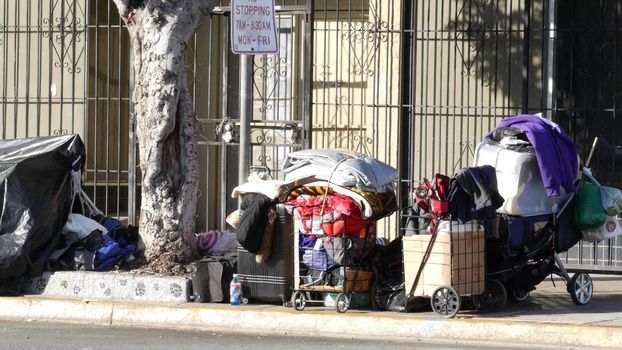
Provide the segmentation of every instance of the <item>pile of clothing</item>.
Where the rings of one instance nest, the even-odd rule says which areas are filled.
[[[98,271],[108,271],[114,269],[127,261],[132,261],[138,240],[138,228],[131,226],[126,227],[119,220],[98,214],[94,214],[91,218],[75,213],[71,213],[61,233],[62,239],[52,252],[47,262],[47,271],[71,271],[75,270]]]
[[[316,150],[312,149],[292,153],[287,156],[283,169],[287,181],[297,181],[311,177],[316,180],[297,187],[290,191],[285,202],[291,206],[296,230],[299,235],[299,245],[302,261],[312,274],[331,270],[336,266],[348,266],[364,255],[364,250],[374,244],[374,222],[391,214],[398,209],[393,185],[398,175],[396,169],[376,159],[348,151],[326,150]]]
[[[240,210],[230,214],[227,221],[236,231],[237,240],[243,248],[257,256],[258,262],[266,261],[269,256],[275,217],[274,207],[276,203],[285,203],[294,217],[296,229],[300,236],[300,244],[307,266],[326,271],[337,264],[345,264],[344,260],[360,254],[367,237],[371,243],[374,236],[374,222],[389,215],[398,209],[394,186],[398,173],[396,169],[376,159],[348,151],[310,149],[291,153],[286,157],[283,168],[286,180],[268,180],[255,178],[235,188],[231,197],[241,197],[242,201]]]
[[[255,254],[257,263],[265,263],[270,259],[273,240],[274,228],[277,217],[276,204],[285,202],[291,190],[304,184],[317,180],[313,176],[293,181],[273,180],[250,176],[249,181],[234,188],[232,192],[232,198],[241,198],[240,208],[228,215],[226,221],[235,231],[236,238],[241,247],[250,253]]]

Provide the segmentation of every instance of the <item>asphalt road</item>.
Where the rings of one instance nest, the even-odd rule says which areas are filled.
[[[399,342],[353,339],[344,334],[344,339],[330,339],[319,336],[306,338],[282,336],[242,335],[205,332],[192,332],[165,330],[120,328],[104,326],[86,326],[51,323],[0,321],[0,349],[14,350],[21,349],[76,349],[80,350],[111,349],[144,349],[148,350],[205,349],[225,349],[229,350],[244,349],[260,350],[331,349],[359,350],[364,349],[389,349],[394,350],[411,349],[534,349],[533,346],[518,347],[514,344],[484,343],[462,343],[448,340],[430,341]]]

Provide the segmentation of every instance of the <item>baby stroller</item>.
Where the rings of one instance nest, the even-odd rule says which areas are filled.
[[[504,147],[497,142],[486,140],[478,145],[475,152],[475,166],[490,165],[495,167],[497,177],[499,192],[504,199],[503,205],[497,210],[498,234],[488,237],[486,241],[487,282],[485,293],[474,297],[473,301],[475,308],[492,309],[505,305],[508,294],[517,301],[525,301],[539,283],[552,274],[562,277],[566,283],[568,292],[576,305],[585,305],[592,299],[593,291],[592,279],[586,272],[577,272],[571,278],[558,254],[566,251],[580,240],[581,234],[574,225],[574,193],[567,194],[563,191],[559,197],[548,197],[540,176],[540,172],[533,149],[514,150]]]
[[[567,227],[568,220],[572,221],[572,206],[575,196],[571,196],[559,213],[518,219],[524,225],[532,225],[533,229],[525,233],[525,241],[519,246],[514,246],[509,242],[513,239],[508,231],[501,230],[499,238],[487,238],[486,260],[488,269],[486,292],[474,299],[474,304],[477,308],[486,309],[496,308],[505,304],[508,295],[518,302],[526,300],[539,283],[552,274],[562,277],[566,283],[568,292],[574,302],[578,305],[584,305],[590,302],[593,292],[592,280],[586,272],[577,272],[571,277],[566,270],[563,263],[559,257],[556,245],[556,236]],[[508,221],[507,217],[502,217],[499,222],[501,227],[506,226]]]

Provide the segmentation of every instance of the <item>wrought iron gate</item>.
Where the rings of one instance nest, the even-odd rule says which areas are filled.
[[[110,215],[135,223],[140,203],[140,180],[130,107],[130,98],[133,75],[128,33],[112,0],[4,0],[0,6],[0,67],[3,76],[0,86],[1,135],[3,139],[71,133],[79,133],[85,142],[88,156],[84,184],[98,207]],[[238,116],[237,89],[237,57],[231,54],[229,49],[227,8],[219,7],[197,33],[187,55],[195,107],[201,126],[202,183],[200,196],[197,229],[224,227],[224,215],[236,205],[228,197],[237,182],[237,140],[224,141],[227,127],[235,129]],[[275,56],[255,56],[251,70],[253,75],[252,169],[263,170],[276,179],[279,175],[279,165],[286,151],[302,148],[311,136],[306,130],[309,118],[310,71],[301,67],[310,67],[310,11],[305,2],[286,6],[285,0],[277,6],[281,55]]]
[[[313,69],[312,146],[318,148],[346,148],[360,152],[397,167],[400,150],[411,145],[397,143],[401,132],[398,121],[401,107],[400,92],[400,63],[404,60],[401,49],[404,32],[402,26],[404,7],[411,1],[395,0],[353,0],[349,1],[315,0],[314,4],[313,45]],[[399,228],[398,217],[394,215],[377,223],[377,235],[391,239],[395,237]]]
[[[77,133],[81,135],[85,143],[88,156],[86,166],[85,185],[99,208],[114,216],[127,217],[128,153],[129,71],[129,50],[127,44],[127,31],[122,25],[113,3],[105,0],[28,0],[12,1],[4,0],[0,6],[0,62],[2,81],[0,89],[2,125],[0,130],[3,139]]]
[[[622,77],[617,70],[622,62],[620,45],[622,1],[609,1],[491,0],[445,0],[438,2],[420,1],[406,2],[401,91],[402,95],[400,172],[402,206],[410,205],[414,181],[437,172],[450,174],[472,163],[475,146],[501,118],[523,112],[541,112],[563,126],[573,136],[582,159],[586,159],[592,137],[598,136],[605,140],[593,167],[596,174],[605,184],[620,187],[619,152],[622,142],[618,134]],[[567,252],[566,259],[570,267],[622,272],[622,240],[615,239],[595,245],[583,243]]]

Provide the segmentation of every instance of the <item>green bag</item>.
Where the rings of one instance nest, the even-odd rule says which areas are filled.
[[[602,201],[600,189],[600,186],[592,181],[584,174],[576,192],[575,219],[575,223],[578,229],[583,231],[584,230],[594,229],[603,225],[607,219],[605,212],[602,206]]]

